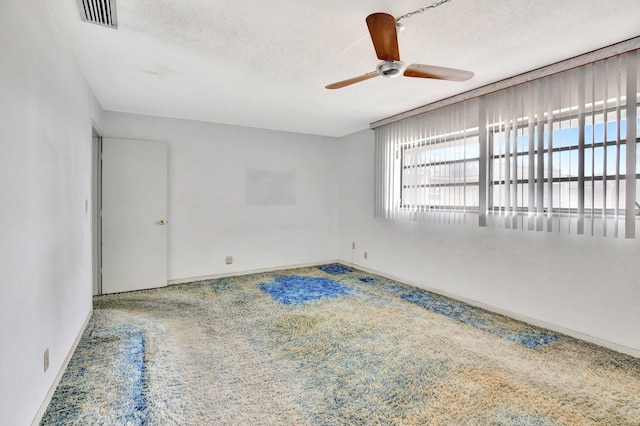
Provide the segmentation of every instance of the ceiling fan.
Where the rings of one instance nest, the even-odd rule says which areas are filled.
[[[397,37],[396,22],[394,16],[384,13],[375,13],[367,16],[366,21],[378,59],[383,61],[377,66],[376,71],[370,72],[360,76],[327,85],[325,89],[337,89],[375,77],[380,76],[390,78],[395,77],[403,73],[403,76],[456,81],[464,81],[473,77],[474,72],[430,65],[414,64],[407,66],[400,60]]]

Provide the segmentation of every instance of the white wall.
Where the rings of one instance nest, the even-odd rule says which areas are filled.
[[[169,259],[168,272],[170,280],[185,280],[190,278],[335,260],[338,240],[337,179],[340,164],[335,155],[339,141],[331,138],[199,122],[120,113],[105,112],[103,119],[104,136],[117,138],[167,141],[169,146]],[[296,203],[292,205],[246,205],[245,176],[247,169],[279,172],[295,171]],[[226,255],[234,256],[233,265],[225,264]]]
[[[91,200],[91,142],[92,120],[99,122],[100,109],[70,53],[65,47],[58,28],[41,0],[1,1],[0,11],[0,150],[0,299],[0,423],[8,425],[26,425],[33,420],[91,310],[91,229],[90,212],[85,212],[85,200]],[[43,353],[48,347],[50,352],[50,368],[43,373]]]
[[[341,150],[343,176],[340,233],[340,258],[358,265],[424,288],[430,288],[484,305],[561,330],[569,330],[628,353],[640,356],[640,262],[640,240],[617,240],[594,237],[479,228],[474,222],[468,226],[431,223],[399,223],[373,218],[374,140],[373,131],[366,130],[343,138]],[[356,251],[351,250],[351,242],[356,242]],[[363,251],[368,251],[368,260],[363,259]]]

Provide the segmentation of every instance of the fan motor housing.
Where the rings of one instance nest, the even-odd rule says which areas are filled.
[[[376,68],[376,70],[381,76],[389,78],[393,78],[398,76],[402,74],[406,67],[406,65],[401,61],[396,61],[390,60],[392,61],[384,61],[379,64]]]

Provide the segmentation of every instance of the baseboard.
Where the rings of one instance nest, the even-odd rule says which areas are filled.
[[[72,346],[64,360],[62,365],[55,378],[41,406],[31,424],[31,426],[38,426],[48,407],[62,377],[81,339],[94,311],[91,309],[80,330]]]
[[[359,265],[343,261],[337,261],[337,263],[369,273],[381,276],[385,278],[426,290],[467,304],[476,307],[508,317],[528,324],[550,330],[559,333],[622,353],[633,357],[640,358],[640,350],[635,349],[576,331],[543,321],[480,302],[469,299],[437,289],[429,287],[385,273],[367,268]]]
[[[248,270],[217,274],[169,280],[168,285],[182,284],[212,279],[216,279],[237,276],[248,275],[258,273],[273,272],[291,269],[310,267],[314,267],[320,265],[334,263],[343,263],[337,260],[326,260],[317,262],[300,264],[288,265],[259,269]]]

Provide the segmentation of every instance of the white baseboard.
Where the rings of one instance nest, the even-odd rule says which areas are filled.
[[[182,284],[206,280],[237,276],[248,275],[258,273],[272,272],[307,267],[314,267],[320,265],[334,263],[344,263],[335,259],[333,260],[328,260],[310,263],[287,265],[280,266],[261,269],[248,270],[217,274],[169,280],[168,285]]]
[[[437,289],[421,285],[421,284],[402,279],[393,275],[374,270],[355,264],[342,261],[335,262],[340,263],[346,266],[357,269],[418,288],[456,300],[467,304],[476,307],[508,317],[528,324],[550,330],[610,349],[615,351],[635,357],[640,359],[640,350],[621,345],[607,340],[592,336],[554,324],[532,318],[513,312],[487,304],[469,299]]]
[[[72,346],[64,360],[44,400],[34,418],[30,426],[38,426],[48,407],[62,377],[81,339],[93,313],[93,309],[91,309],[80,330]]]

